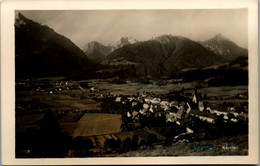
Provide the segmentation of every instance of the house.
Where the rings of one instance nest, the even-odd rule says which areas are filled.
[[[169,102],[167,101],[161,101],[160,104],[162,106],[169,106]]]
[[[161,101],[160,104],[161,108],[165,109],[163,110],[166,111],[170,110],[169,103],[168,101]]]
[[[139,102],[134,102],[136,101],[132,102],[132,107],[136,106],[138,103]]]
[[[149,107],[149,112],[154,113],[153,106],[152,104],[150,108]]]
[[[171,110],[169,106],[165,106],[164,109],[164,111],[168,111]]]
[[[203,111],[204,109],[204,105],[202,101],[199,101],[198,103],[198,107],[200,111]]]
[[[239,122],[238,121],[237,119],[233,118],[230,120],[235,123]]]
[[[242,119],[248,119],[248,115],[246,113],[242,112],[239,114],[239,118]]]
[[[184,106],[180,106],[180,107],[177,113],[176,112],[176,116],[177,118],[181,118],[182,115],[185,109],[184,110]]]
[[[147,109],[143,109],[145,108],[139,110],[139,112],[140,114],[145,115],[147,111]]]
[[[143,106],[143,108],[147,110],[149,106],[148,104],[144,103]]]
[[[236,117],[240,116],[239,115],[239,113],[235,112],[231,112],[231,114],[232,114]]]
[[[148,97],[143,100],[147,103],[150,103],[152,99],[151,97]]]
[[[169,103],[169,106],[171,107],[175,106],[174,107],[178,108],[178,103],[179,105],[178,101],[173,101]]]
[[[215,110],[211,110],[213,111],[210,113],[214,113],[218,116],[223,115],[221,114],[226,115],[227,115],[227,112],[223,112]]]
[[[135,117],[139,114],[138,113],[137,111],[133,111],[132,113],[133,117]]]
[[[137,96],[137,101],[141,102],[139,103],[144,103],[144,98],[139,96],[138,98]]]
[[[36,91],[40,91],[40,87],[37,87]]]
[[[123,104],[127,104],[128,100],[126,99],[121,99],[121,103]]]
[[[115,102],[121,102],[121,97],[116,97]]]
[[[153,99],[149,101],[153,104],[158,104],[162,101],[161,100],[160,98],[153,98]]]
[[[132,116],[131,115],[129,111],[128,110],[127,115],[128,118]]]
[[[162,117],[160,116],[165,115],[164,112],[159,111],[155,113],[155,117]]]
[[[229,119],[227,115],[223,115],[225,116],[223,117],[226,121],[227,120]]]
[[[187,127],[186,128],[187,133],[186,131],[186,133],[190,134],[194,133],[194,131]]]
[[[93,87],[92,88],[91,86],[90,91],[92,94],[95,90],[95,88]]]
[[[147,97],[147,95],[146,94],[142,94],[141,97]]]
[[[235,108],[233,107],[228,107],[227,111],[235,111]]]
[[[188,108],[187,107],[186,113],[189,114],[191,110],[191,108],[188,102],[186,104]]]
[[[127,99],[130,101],[131,101],[135,98],[133,97],[128,97]]]
[[[200,120],[203,120],[208,122],[209,123],[213,123],[214,121],[214,119],[212,118],[207,117],[203,116],[196,116],[199,117]]]
[[[175,122],[176,120],[176,114],[171,112],[168,112],[165,114],[166,118],[166,122]]]
[[[210,107],[208,107],[205,109],[211,113],[212,111]]]
[[[238,94],[240,95],[238,97],[242,99],[247,99],[247,96],[242,94]]]

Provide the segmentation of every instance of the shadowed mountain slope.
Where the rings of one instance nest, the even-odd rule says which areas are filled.
[[[15,26],[15,59],[16,77],[24,77],[57,76],[65,76],[81,72],[83,70],[87,70],[92,67],[92,63],[87,57],[82,50],[75,45],[72,41],[65,37],[57,33],[52,29],[47,26],[40,24],[26,18],[22,14],[18,13],[16,17]]]
[[[142,42],[137,43],[123,46],[123,47],[116,50],[107,56],[107,61],[111,60],[122,59],[139,64],[137,70],[138,75],[168,75],[174,72],[179,71],[186,68],[201,68],[224,62],[224,58],[221,57],[206,49],[200,44],[184,37],[168,35],[164,35],[157,37],[153,40]]]

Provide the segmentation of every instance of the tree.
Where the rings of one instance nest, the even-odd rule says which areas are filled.
[[[132,142],[130,137],[127,137],[123,142],[122,146],[122,150],[125,151],[129,151],[131,148],[131,144]]]
[[[104,149],[108,151],[114,150],[115,148],[115,140],[113,139],[106,139],[104,143]]]
[[[153,143],[157,141],[157,136],[154,134],[149,134],[148,138],[147,143],[148,146],[152,146],[152,142]]]
[[[118,138],[115,142],[113,149],[115,149],[115,150],[119,148],[120,148],[121,144],[122,143],[120,138]]]
[[[135,133],[132,139],[132,150],[137,150],[138,148],[138,144],[139,138]]]
[[[203,99],[208,99],[206,92],[203,96]]]

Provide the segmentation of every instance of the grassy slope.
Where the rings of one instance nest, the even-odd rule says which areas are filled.
[[[159,146],[155,148],[148,148],[144,150],[140,150],[128,152],[126,153],[120,154],[120,157],[130,157],[161,156],[211,156],[240,155],[248,155],[248,141],[247,143],[248,136],[246,135],[240,135],[242,136],[228,137],[222,138],[214,140],[208,140],[199,142],[181,143],[174,144],[170,146]],[[199,149],[194,149],[193,146],[199,146],[207,145],[211,146],[215,146],[219,149],[213,150],[215,149],[205,149],[207,150]],[[223,149],[222,146],[233,147],[237,147],[237,149],[230,150],[226,149]]]

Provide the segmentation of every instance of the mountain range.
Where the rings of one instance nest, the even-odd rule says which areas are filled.
[[[157,75],[167,75],[180,70],[187,68],[201,68],[225,62],[225,59],[218,55],[217,55],[203,47],[202,45],[187,38],[179,36],[166,35],[162,35],[151,40],[123,46],[123,47],[116,50],[107,56],[107,60],[123,59],[129,62],[133,62],[138,64],[137,73],[141,75],[150,75],[148,74]]]
[[[121,37],[118,41],[111,45],[107,46],[95,41],[89,43],[84,46],[82,50],[78,47],[69,39],[57,33],[46,25],[42,25],[26,18],[22,14],[18,13],[15,22],[15,60],[16,74],[18,77],[41,76],[54,76],[76,74],[81,75],[84,73],[90,74],[89,70],[96,71],[106,68],[111,74],[116,67],[116,71],[125,70],[127,75],[129,70],[137,76],[145,76],[150,75],[157,76],[168,75],[188,69],[199,69],[231,61],[241,56],[247,57],[247,50],[238,46],[230,40],[221,35],[217,35],[211,39],[203,42],[196,42],[182,36],[164,35],[155,37],[150,40],[140,42],[132,37]]]
[[[202,42],[197,42],[199,43],[208,50],[222,57],[227,61],[231,61],[235,59],[240,56],[247,56],[248,52],[247,49],[242,48],[240,47],[229,39],[225,37],[220,34],[217,34],[217,35],[210,39]],[[102,44],[97,42],[93,42],[86,44],[83,48],[83,50],[90,59],[94,61],[99,63],[104,61],[106,59],[107,55],[116,50],[117,49],[119,49],[124,46],[127,45],[138,43],[142,43],[132,37],[122,37],[114,44],[109,46],[105,46]],[[160,40],[161,43],[166,43],[173,44],[169,38],[165,37],[163,38],[162,36],[167,36],[167,35],[164,35],[151,39],[156,41]],[[175,36],[180,38],[182,37],[180,36]],[[172,35],[168,35],[169,36],[173,37]]]

